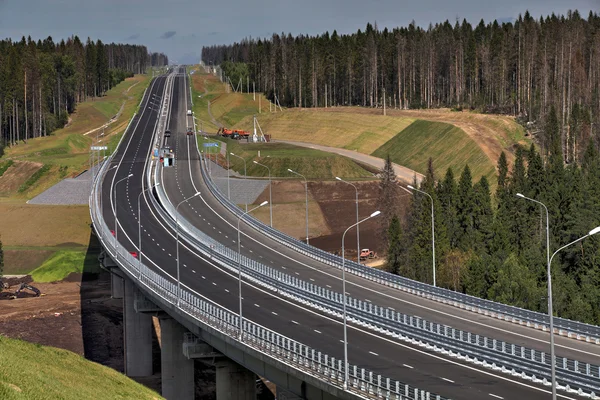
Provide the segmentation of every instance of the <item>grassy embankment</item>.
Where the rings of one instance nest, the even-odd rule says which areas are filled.
[[[372,155],[384,159],[388,154],[395,163],[406,166],[417,171],[426,171],[429,157],[432,157],[439,179],[449,167],[453,168],[455,177],[460,174],[465,165],[469,165],[475,179],[485,175],[489,182],[494,183],[495,165],[475,142],[462,130],[456,126],[440,122],[416,120],[398,134],[374,151]],[[456,151],[448,151],[452,148]]]
[[[80,272],[87,261],[93,266],[88,252],[91,231],[88,206],[52,206],[27,204],[26,200],[32,198],[65,177],[74,176],[88,168],[89,145],[108,145],[109,151],[115,148],[138,105],[142,95],[151,78],[145,75],[138,75],[121,83],[109,91],[106,96],[79,104],[68,126],[47,137],[34,139],[8,149],[0,164],[0,191],[0,213],[3,217],[0,230],[5,252],[5,274],[27,274],[39,268],[34,275],[44,281],[61,279],[71,272]],[[119,118],[104,130],[104,136],[96,135],[103,131],[84,134],[103,125],[116,115],[123,104],[123,111]]]
[[[494,116],[487,118],[475,114],[476,121],[469,120],[467,113],[454,113],[442,111],[429,114],[432,119],[425,119],[429,113],[401,113],[385,116],[375,114],[378,110],[366,110],[353,107],[342,107],[333,109],[289,109],[282,113],[272,113],[262,114],[258,119],[265,132],[271,134],[274,139],[297,141],[347,149],[384,158],[389,152],[394,162],[425,174],[428,158],[432,157],[439,176],[443,175],[447,167],[452,167],[456,176],[468,162],[475,180],[483,175],[493,178],[498,153],[503,150],[509,152],[509,159],[515,143],[527,145],[523,130],[518,124],[509,122],[507,116],[500,120]],[[459,126],[469,127],[475,130],[486,130],[486,136],[479,142],[477,136],[469,134]],[[236,127],[246,126],[251,117],[247,117],[239,122]],[[456,125],[446,121],[456,119]],[[491,178],[490,182],[493,186],[496,180]]]
[[[162,399],[160,395],[114,370],[96,363],[91,362],[80,356],[69,351],[30,343],[19,340],[10,339],[0,335],[0,398],[5,400],[68,399],[96,399],[100,397],[106,399]]]

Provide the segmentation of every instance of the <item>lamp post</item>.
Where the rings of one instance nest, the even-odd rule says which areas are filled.
[[[306,243],[309,244],[309,234],[308,213],[308,190],[307,181],[305,176],[288,168],[289,172],[297,175],[300,176],[304,179],[305,183],[306,197]]]
[[[348,353],[347,330],[347,326],[346,303],[347,302],[346,295],[346,290],[345,267],[344,246],[345,236],[348,231],[355,226],[357,226],[361,223],[380,214],[380,211],[375,211],[369,216],[360,221],[357,222],[346,229],[342,237],[342,270],[343,292],[343,319],[344,341],[344,390],[347,390],[348,386]]]
[[[545,209],[546,217],[546,236],[547,258],[547,286],[548,296],[547,294],[549,320],[550,336],[551,367],[552,398],[556,400],[556,388],[555,365],[554,361],[555,357],[554,332],[553,325],[553,316],[552,293],[550,258],[549,226],[549,215],[547,207],[545,204],[537,200],[528,197],[518,192],[516,196],[541,205]]]
[[[244,162],[244,179],[245,181],[247,176],[246,171],[246,160],[243,158],[237,155],[236,155],[232,152],[230,152],[231,155],[240,159]],[[247,200],[246,198],[245,205],[246,212],[248,211],[248,207]]]
[[[230,199],[230,168],[229,157],[229,153],[227,153],[227,182],[228,196],[229,201]]]
[[[337,180],[350,185],[354,187],[356,195],[356,219],[357,223],[356,227],[357,233],[357,260],[359,264],[360,262],[360,238],[359,227],[358,223],[359,219],[358,197],[358,191],[356,185],[355,185],[336,176],[336,180]]]
[[[551,324],[551,348],[552,352],[551,357],[552,388],[552,396],[553,400],[556,400],[556,386],[555,367],[553,334],[553,327]],[[600,230],[600,225],[590,231],[585,235],[563,246],[556,250],[550,258],[548,265],[549,272],[552,260],[556,254],[567,247],[572,245],[590,236],[597,234]],[[548,302],[550,319],[550,323],[552,324],[553,318],[552,311],[552,299],[551,284],[550,273],[548,273],[548,285],[549,293]]]
[[[415,188],[411,185],[406,186],[410,189],[426,195],[428,196],[431,202],[431,215],[432,223],[431,221],[432,231],[432,239],[433,271],[433,286],[436,287],[436,274],[435,251],[435,233],[434,210],[434,204],[433,199],[430,194],[426,192],[419,189]]]
[[[129,175],[117,181],[114,186],[114,192],[113,190],[114,200],[114,204],[115,226],[115,240],[114,244],[116,256],[116,260],[118,260],[118,252],[117,248],[118,238],[118,229],[117,216],[118,208],[116,200],[116,197],[117,185],[121,182],[128,179],[133,176],[133,174],[129,174]]]
[[[267,169],[268,170],[269,180],[269,195],[270,215],[270,226],[273,227],[273,223],[272,206],[273,206],[272,199],[272,185],[270,168],[267,166],[256,161],[253,161],[254,164],[261,166]]]
[[[137,204],[138,202],[138,237],[139,241],[138,246],[139,253],[138,258],[139,258],[138,267],[138,271],[139,275],[137,276],[141,277],[141,271],[142,251],[141,228],[141,205],[140,203],[141,195],[147,191],[153,189],[161,184],[159,182],[154,185],[146,189],[141,191],[138,195]]]
[[[547,271],[548,311],[550,335],[551,369],[552,399],[555,400],[557,395],[556,392],[556,379],[555,356],[554,331],[553,320],[552,282],[551,275],[551,265],[552,259],[558,252],[566,247],[579,241],[600,231],[600,228],[596,228],[583,237],[560,248],[550,258],[549,226],[549,215],[547,207],[545,204],[537,200],[528,197],[518,192],[516,196],[540,205],[545,209],[546,217],[546,236],[547,258]]]
[[[180,268],[179,245],[179,230],[178,215],[179,217],[178,209],[180,205],[201,194],[202,193],[198,192],[193,195],[185,199],[178,203],[176,207],[176,250],[177,272],[177,308],[180,304]]]
[[[267,204],[269,201],[264,201],[259,205],[244,213],[238,218],[237,230],[238,232],[238,276],[239,286],[238,290],[239,298],[239,336],[240,342],[242,338],[242,323],[243,319],[242,310],[242,297],[241,293],[242,289],[242,283],[241,272],[242,268],[241,263],[242,256],[241,251],[241,246],[240,223],[244,216],[257,209]]]

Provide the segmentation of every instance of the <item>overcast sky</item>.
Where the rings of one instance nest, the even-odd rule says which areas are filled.
[[[578,9],[585,18],[591,9],[600,13],[600,0],[362,0],[154,0],[0,0],[0,38],[12,38],[18,40],[23,36],[39,39],[52,36],[55,41],[77,34],[83,41],[88,37],[104,41],[147,45],[150,50],[166,53],[172,62],[187,63],[198,62],[203,45],[226,44],[248,37],[266,37],[273,33],[314,34],[336,30],[340,33],[350,33],[365,27],[368,22],[376,22],[379,28],[405,26],[413,20],[419,25],[425,27],[430,23],[466,19],[475,25],[482,18],[486,21],[511,21],[527,9],[535,18],[552,13],[563,14],[569,9]]]

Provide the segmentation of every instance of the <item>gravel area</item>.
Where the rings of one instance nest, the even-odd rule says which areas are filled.
[[[266,189],[269,183],[268,180],[252,178],[246,179],[238,173],[232,170],[230,174],[229,182],[230,198],[235,204],[253,204],[261,193]],[[227,170],[212,162],[210,162],[210,168],[213,180],[221,192],[226,195],[228,194],[227,175]]]
[[[27,202],[30,204],[61,205],[87,205],[89,202],[89,197],[91,189],[91,179],[92,173],[88,170],[74,178],[68,178],[63,180]]]

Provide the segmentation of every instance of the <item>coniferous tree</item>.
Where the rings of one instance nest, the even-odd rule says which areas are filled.
[[[390,222],[393,217],[399,214],[399,199],[400,189],[398,185],[397,178],[390,156],[388,155],[383,168],[380,174],[381,178],[380,179],[378,204],[378,208],[381,212],[381,216],[379,219],[381,222],[381,227],[380,236],[387,247],[388,244],[388,237],[387,235]]]
[[[459,179],[457,200],[457,216],[459,227],[459,233],[458,248],[464,251],[471,249],[475,238],[474,213],[475,211],[474,194],[471,171],[468,165],[466,165]]]
[[[402,230],[399,218],[395,215],[391,218],[387,233],[388,241],[388,246],[386,260],[387,262],[386,267],[387,271],[394,274],[398,274],[403,260],[404,249],[403,248],[403,239]]]

